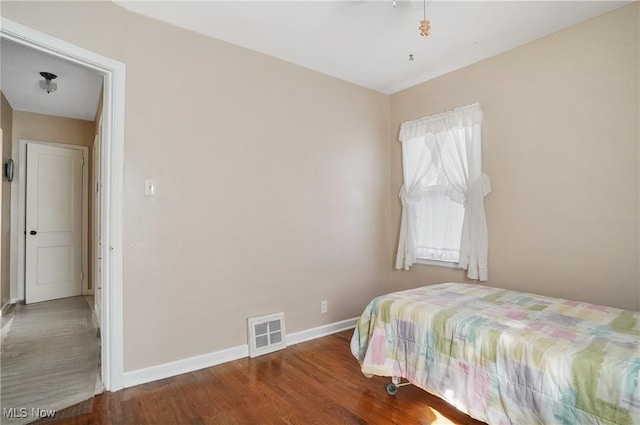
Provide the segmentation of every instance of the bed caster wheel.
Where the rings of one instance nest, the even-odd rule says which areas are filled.
[[[396,394],[398,390],[398,386],[392,383],[388,384],[387,383],[386,389],[387,393],[392,396],[396,395]]]

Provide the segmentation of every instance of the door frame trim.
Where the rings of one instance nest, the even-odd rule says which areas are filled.
[[[97,224],[101,222],[102,195],[101,182],[102,175],[101,170],[102,160],[100,156],[102,143],[102,111],[100,115],[97,119],[97,129],[91,149],[91,162],[92,166],[90,180],[90,191],[92,195],[90,196],[91,208],[91,233],[90,238],[92,258],[89,259],[91,267],[91,292],[94,296],[94,317],[99,328],[101,317],[101,288],[102,282],[100,268],[102,267],[101,260],[101,243],[99,243],[101,236],[99,229],[102,226]]]
[[[82,151],[84,161],[82,173],[82,192],[83,196],[82,207],[82,225],[81,248],[81,258],[83,278],[81,285],[81,295],[88,295],[88,250],[89,246],[88,219],[89,178],[88,174],[89,162],[89,147],[80,145],[63,144],[52,142],[19,139],[18,174],[18,230],[17,234],[18,240],[18,250],[17,254],[18,262],[18,288],[17,299],[21,301],[26,300],[26,230],[25,226],[26,208],[26,156],[27,150],[26,146],[30,143],[69,149],[74,149]]]
[[[123,389],[124,360],[123,309],[123,214],[125,98],[126,68],[125,64],[1,17],[0,37],[29,48],[79,65],[95,71],[104,77],[103,123],[104,135],[102,149],[103,205],[102,203],[103,267],[102,307],[103,317],[101,330],[102,340],[101,348],[102,383],[109,392]]]

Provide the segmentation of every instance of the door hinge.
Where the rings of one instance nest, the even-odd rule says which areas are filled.
[[[84,281],[84,272],[81,272],[81,281]]]

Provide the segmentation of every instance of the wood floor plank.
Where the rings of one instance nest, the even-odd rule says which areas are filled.
[[[195,425],[230,425],[277,424],[298,425],[351,424],[355,425],[368,424],[428,425],[435,424],[484,425],[452,407],[442,400],[412,386],[401,387],[396,396],[389,396],[384,390],[389,378],[377,377],[367,378],[361,373],[357,362],[350,353],[349,344],[352,331],[347,331],[289,347],[285,350],[252,359],[247,358],[112,393],[106,393],[96,397],[91,413],[56,421],[56,425],[160,425],[164,424]]]

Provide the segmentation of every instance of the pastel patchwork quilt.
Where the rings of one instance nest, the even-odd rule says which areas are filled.
[[[356,327],[351,342],[351,351],[358,360],[365,375],[398,376],[431,393],[441,397],[465,413],[490,424],[606,425],[640,424],[640,313],[596,305],[470,284],[444,283],[376,297],[365,309]]]

